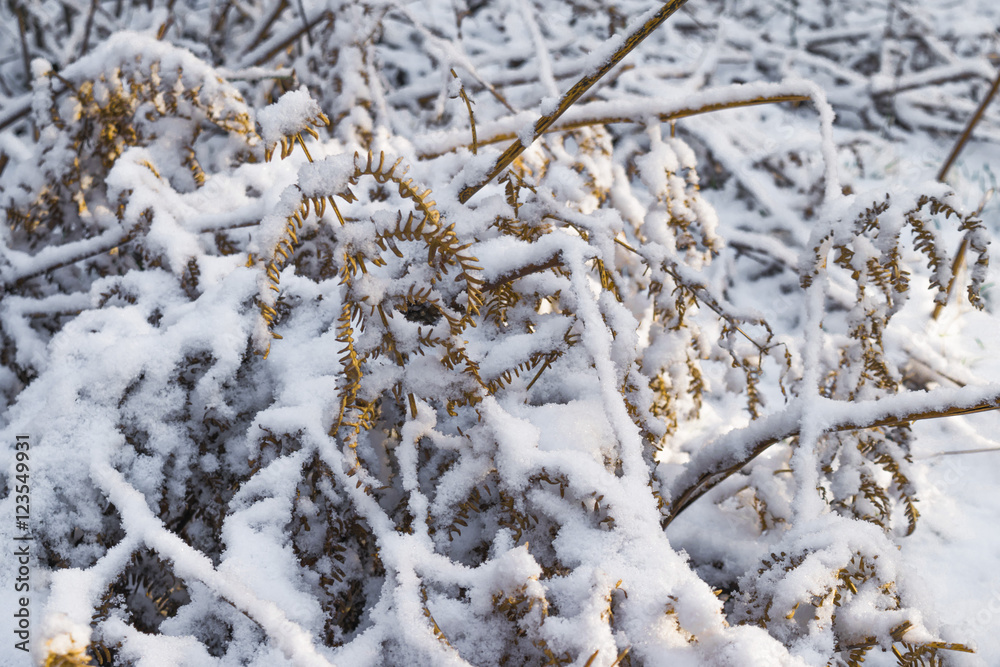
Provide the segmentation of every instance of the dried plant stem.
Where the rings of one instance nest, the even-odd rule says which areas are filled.
[[[498,72],[491,77],[492,83],[485,82],[479,77],[473,79],[478,87],[489,92],[495,96],[500,93],[495,89],[497,85],[509,88],[510,87],[537,84],[537,77],[519,75],[515,76],[508,72]],[[413,98],[418,103],[425,106],[434,102],[439,93],[436,89],[431,92],[421,94]],[[623,73],[635,69],[633,64],[624,64],[613,73],[609,75],[605,82],[613,81]],[[569,71],[561,71],[554,75],[557,81],[575,78],[580,75],[578,70]],[[517,112],[504,100],[500,100],[511,112]],[[681,75],[668,76],[664,74],[663,78],[682,78]],[[475,88],[472,92],[479,92]],[[396,91],[397,96],[401,91]]]
[[[748,435],[747,439],[753,442],[735,462],[728,460],[713,464],[692,483],[679,491],[670,505],[669,513],[661,522],[664,528],[699,498],[745,466],[773,445],[786,439],[799,435],[801,426],[801,415],[791,415],[796,418],[779,419],[785,415],[775,415],[779,423],[773,431],[765,436],[757,438]],[[1000,393],[978,403],[964,407],[954,406],[945,409],[909,412],[905,410],[894,411],[890,410],[888,415],[879,418],[867,420],[848,416],[831,424],[824,432],[829,433],[873,428],[902,426],[915,421],[972,414],[1000,409]]]
[[[728,323],[749,342],[756,347],[761,354],[766,354],[768,350],[778,345],[766,346],[760,343],[743,330],[735,319],[721,308],[703,285],[692,284],[686,281],[673,269],[665,267],[664,271],[672,277],[677,285],[682,285],[689,289],[699,304],[705,305]],[[767,326],[762,319],[761,323]]]
[[[483,284],[481,289],[484,291],[489,291],[531,274],[539,273],[556,267],[561,265],[561,250],[543,262],[527,265]]]
[[[244,50],[244,56],[248,55],[258,46],[262,43],[273,24],[288,5],[287,0],[279,0],[272,11],[265,20],[261,22],[258,30]]]
[[[973,130],[982,117],[986,109],[1000,88],[1000,68],[990,89],[971,118],[942,167],[937,176],[938,182],[945,182],[946,176],[962,150],[970,138]],[[933,321],[938,319],[944,307],[950,299],[958,271],[964,263],[969,241],[966,236],[962,241],[955,255],[952,265],[952,274],[946,292],[944,301],[936,304],[932,316]]]
[[[279,52],[283,50],[300,38],[309,30],[323,21],[332,19],[332,15],[328,12],[322,12],[314,19],[293,32],[270,49],[253,60],[252,65],[257,66],[262,65],[270,60]]]
[[[472,103],[465,90],[464,85],[462,85],[460,80],[460,95],[466,105],[470,120],[472,139],[471,149],[473,154],[476,155],[478,150],[478,141],[474,115],[472,109]],[[454,69],[451,69],[451,73],[454,78],[458,79],[458,76]]]
[[[979,106],[971,118],[936,177],[939,182],[945,182],[948,173],[959,155],[970,138],[973,130],[981,119],[985,111],[1000,87],[1000,68],[989,91],[982,100]]]
[[[546,369],[550,366],[552,362],[556,357],[552,354],[548,355],[536,374],[526,387],[526,391],[530,390],[541,376]]]
[[[98,5],[98,0],[92,0],[86,21],[79,57],[83,57],[87,52],[89,48],[89,40],[92,30],[94,16]]]
[[[925,458],[971,454],[976,453],[983,453],[1000,451],[1000,447],[987,447],[985,448],[979,448],[966,450],[946,451],[933,454]]]
[[[30,59],[27,42],[26,32],[27,28],[26,23],[26,11],[23,6],[17,8],[15,11],[17,15],[20,40],[24,70],[27,82],[31,81],[31,76]]]
[[[6,293],[31,279],[84,260],[92,258],[109,252],[113,249],[127,245],[130,241],[128,234],[121,237],[107,242],[95,248],[90,248],[67,259],[51,263],[11,279],[0,286],[0,294]]]
[[[7,108],[0,112],[0,130],[2,130],[28,115],[31,110],[31,97],[29,93],[19,98]]]
[[[621,664],[623,659],[627,656],[630,651],[630,647],[623,650],[612,664],[611,667],[616,667]]]
[[[772,95],[722,103],[710,104],[695,108],[687,108],[656,115],[661,122],[671,122],[688,117],[722,110],[767,104],[787,102],[801,102],[810,101],[811,97],[804,95]],[[648,116],[636,113],[611,116],[577,119],[555,126],[548,131],[562,131],[597,125],[613,123],[631,123],[648,121]]]
[[[97,246],[87,247],[89,239],[74,243],[81,246],[80,252],[66,259],[51,262],[20,275],[13,276],[6,281],[0,284],[0,296],[21,285],[26,281],[70,265],[108,253],[114,249],[126,246],[134,240],[130,232],[117,237],[113,238]],[[254,226],[261,224],[256,212],[248,219],[240,220],[224,226],[216,227],[210,226],[197,230],[198,234],[221,232],[229,230]]]
[[[587,104],[577,109],[583,113],[580,117],[562,122],[555,123],[545,129],[543,133],[553,133],[613,123],[646,123],[653,115],[663,122],[671,122],[696,115],[729,109],[786,102],[805,102],[810,101],[809,95],[793,95],[773,95],[756,97],[747,99],[672,110],[668,112],[650,114],[647,110],[638,110],[633,113],[620,113],[615,115],[597,114],[586,114]],[[508,141],[517,137],[513,132],[499,132],[477,140],[479,146]],[[436,157],[446,152],[439,149],[435,153],[421,153],[422,158]]]
[[[775,345],[767,346],[761,344],[743,330],[735,319],[724,311],[715,301],[703,285],[692,284],[681,277],[674,269],[665,267],[665,271],[674,279],[677,285],[683,285],[690,290],[697,301],[706,306],[726,321],[747,340],[757,348],[760,353],[764,354]],[[614,242],[637,256],[642,256],[627,243],[615,237]]]
[[[668,18],[685,4],[686,0],[668,0],[651,18],[631,32],[625,39],[623,43],[601,67],[581,79],[566,93],[552,112],[544,115],[536,121],[533,132],[532,141],[542,135],[567,110],[571,107],[598,81],[613,68],[640,43],[654,31]],[[460,202],[465,203],[483,187],[499,174],[527,148],[518,138],[498,159],[485,178],[477,184],[466,186],[459,195]]]
[[[311,31],[311,27],[309,23],[306,11],[301,0],[297,0],[297,4],[300,16],[302,21],[309,46],[312,47],[314,43]]]
[[[213,31],[217,34],[224,34],[225,25],[227,21],[229,11],[233,5],[233,0],[226,0],[213,27]]]

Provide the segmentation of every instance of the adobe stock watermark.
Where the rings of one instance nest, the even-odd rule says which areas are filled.
[[[1000,580],[995,580],[991,588],[989,595],[980,608],[966,619],[966,627],[973,628],[977,630],[984,630],[988,628],[996,628],[1000,619]]]
[[[13,644],[15,649],[27,653],[30,647],[31,625],[30,593],[31,589],[31,542],[33,538],[30,531],[30,438],[26,435],[16,435],[15,458],[12,477],[13,481],[12,487],[15,497],[15,521],[16,531],[11,556],[13,560],[11,565],[15,572],[13,591],[16,603],[13,615]]]

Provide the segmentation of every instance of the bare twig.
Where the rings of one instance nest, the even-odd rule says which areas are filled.
[[[540,117],[535,123],[531,142],[539,137],[568,109],[572,106],[598,81],[613,68],[640,43],[654,31],[684,4],[687,0],[668,0],[653,16],[627,36],[623,43],[601,67],[579,80],[563,97],[553,111]],[[527,148],[518,138],[498,159],[485,177],[478,183],[467,186],[460,192],[459,201],[465,203],[489,182],[499,174]]]
[[[94,16],[98,5],[98,0],[92,0],[86,21],[79,57],[83,57],[87,53],[89,46],[89,40],[92,29]]]
[[[28,115],[31,110],[31,104],[30,95],[25,95],[12,105],[5,111],[0,111],[0,130],[2,130]]]
[[[309,22],[302,0],[297,0],[298,9],[304,28],[309,46],[312,47],[314,43]]]
[[[527,265],[509,273],[502,275],[491,281],[485,283],[481,286],[482,291],[490,291],[504,285],[531,274],[539,273],[556,267],[561,265],[561,251],[555,254],[544,262]]]
[[[224,34],[225,26],[228,19],[228,14],[233,5],[233,0],[226,0],[223,6],[213,27],[213,31],[217,34]]]
[[[803,102],[811,100],[810,96],[795,94],[777,94],[732,101],[708,104],[696,107],[690,107],[650,113],[648,108],[638,109],[632,112],[623,107],[613,114],[607,114],[608,103],[598,102],[582,105],[574,110],[573,118],[552,124],[544,130],[545,134],[613,123],[647,123],[651,117],[656,117],[662,122],[671,122],[696,115],[729,109],[786,102]],[[478,145],[482,146],[516,139],[516,133],[509,131],[496,131],[478,138]],[[426,151],[419,154],[423,158],[433,158],[455,149],[451,147],[445,149],[436,146],[434,152]]]
[[[69,249],[72,254],[67,259],[54,260],[20,274],[11,275],[4,283],[0,284],[0,294],[6,293],[22,284],[26,281],[79,262],[96,257],[109,252],[113,249],[126,246],[134,240],[134,233],[130,232],[117,236],[111,236],[105,242],[98,244],[93,244],[91,239],[86,239],[68,244],[63,249]],[[235,214],[236,221],[221,226],[209,225],[204,225],[194,231],[199,234],[217,232],[254,226],[259,224],[260,220],[256,211],[250,212],[248,208],[248,219],[242,219],[238,210]],[[79,252],[72,253],[72,245],[79,245]]]
[[[26,11],[22,5],[15,10],[18,20],[18,25],[24,70],[27,82],[29,86],[32,79],[26,33]]]
[[[460,95],[466,105],[470,120],[472,139],[471,149],[473,154],[477,154],[478,145],[477,134],[474,115],[472,110],[471,101],[466,92],[464,87],[459,79],[460,87]],[[458,76],[454,69],[450,69],[452,74],[458,80]]]
[[[247,56],[259,45],[263,42],[273,24],[288,5],[287,0],[279,0],[270,14],[261,22],[255,35],[250,39],[249,44],[245,47],[243,55]]]
[[[945,182],[946,176],[962,150],[970,138],[974,128],[978,123],[1000,87],[1000,68],[989,91],[984,97],[976,111],[970,119],[962,134],[936,177],[939,182]],[[952,274],[948,284],[944,300],[935,306],[932,316],[932,320],[937,320],[946,304],[950,300],[957,274],[964,262],[968,246],[968,238],[966,235],[962,241],[955,255],[952,265]]]
[[[270,48],[265,52],[253,58],[251,65],[258,66],[270,60],[274,55],[283,50],[302,37],[306,32],[309,29],[323,21],[332,19],[332,14],[325,11],[319,14],[313,19],[281,40]]]
[[[612,667],[616,667],[621,664],[622,660],[627,656],[630,651],[630,647],[628,647],[622,651],[611,666]]]
[[[536,374],[526,387],[525,391],[529,391],[541,376],[545,370],[549,367],[554,359],[558,358],[558,353],[547,355],[544,362],[541,366]]]
[[[938,182],[945,182],[947,174],[957,158],[970,138],[973,130],[978,123],[1000,87],[1000,68],[990,89],[984,97],[976,111],[970,119],[967,125],[959,139],[937,175]]]
[[[168,14],[167,18],[160,26],[157,33],[157,40],[163,40],[171,26],[174,24],[173,8],[176,0],[168,0],[167,9]]]
[[[962,455],[967,454],[980,453],[995,452],[1000,451],[1000,447],[988,447],[984,448],[981,448],[965,450],[947,451],[939,452],[920,458],[925,459],[943,456]]]

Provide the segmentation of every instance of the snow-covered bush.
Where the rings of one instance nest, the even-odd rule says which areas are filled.
[[[636,2],[341,2],[282,3],[81,8],[65,29],[46,3],[2,9],[38,58],[0,71],[6,88],[22,86],[0,118],[3,301],[0,305],[4,449],[12,462],[16,433],[31,438],[31,511],[38,596],[33,653],[41,664],[340,665],[720,665],[933,664],[969,649],[934,619],[900,577],[896,545],[918,525],[918,491],[909,471],[912,421],[993,408],[997,387],[935,388],[903,358],[917,321],[957,291],[949,243],[960,233],[971,251],[968,299],[976,306],[986,274],[986,229],[943,184],[914,182],[856,192],[841,176],[843,161],[885,102],[878,78],[856,97],[872,101],[837,128],[824,87],[784,73],[748,82],[775,55],[761,46],[733,63],[726,40],[704,43],[695,16]],[[872,65],[815,55],[807,62],[845,71],[826,87],[842,96]],[[791,45],[828,27],[843,2],[822,17],[793,15]],[[587,93],[598,74],[629,53],[642,36],[648,41]],[[13,516],[15,478],[5,471],[3,507]],[[752,147],[760,132],[773,132],[766,152]],[[726,24],[736,46],[750,38]]]

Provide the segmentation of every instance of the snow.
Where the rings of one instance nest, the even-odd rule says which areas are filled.
[[[991,106],[945,184],[932,179],[991,80],[996,8],[983,0],[966,7],[869,6],[844,0],[775,13],[758,2],[712,2],[679,10],[538,139],[535,127],[577,81],[600,70],[660,5],[640,2],[352,3],[274,7],[252,0],[214,16],[184,0],[176,11],[136,5],[119,15],[98,11],[85,39],[86,6],[28,6],[26,61],[17,36],[0,42],[0,218],[0,391],[4,516],[16,514],[17,435],[30,435],[33,661],[105,646],[135,665],[473,665],[562,663],[608,667],[627,650],[633,665],[806,666],[843,662],[845,645],[873,643],[865,664],[889,665],[903,641],[967,643],[976,653],[940,649],[950,665],[991,665],[1000,661],[996,470],[1000,392],[994,270],[983,262],[1000,203],[991,200],[1000,117]],[[508,145],[519,140],[527,150],[467,204],[458,192],[483,178]],[[368,151],[401,159],[394,174],[355,175]],[[305,132],[309,148],[269,162],[263,154]],[[983,225],[930,212],[945,204],[965,217],[981,200]],[[472,155],[470,119],[458,88],[474,103],[478,154]],[[971,254],[953,277],[950,258],[963,237]],[[965,294],[982,286],[985,311],[973,310]],[[8,644],[0,648],[5,665],[25,658]],[[334,196],[341,216],[311,206]],[[21,533],[9,519],[0,529],[8,544]],[[0,613],[12,614],[17,600],[0,594]],[[14,570],[4,570],[0,588],[13,591]]]
[[[283,138],[296,135],[308,126],[311,120],[318,117],[322,112],[318,103],[311,96],[307,88],[301,88],[284,95],[276,102],[260,111],[257,118],[261,128],[261,136],[267,146],[272,146]]]

